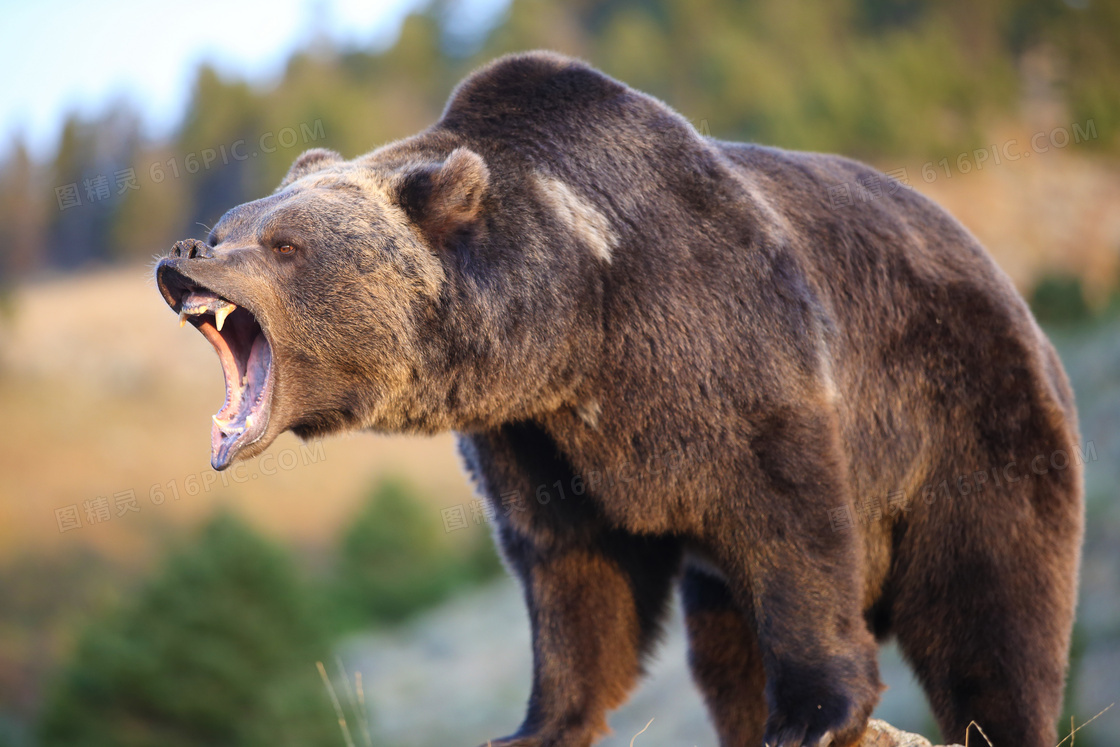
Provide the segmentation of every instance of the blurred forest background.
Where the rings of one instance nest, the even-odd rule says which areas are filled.
[[[148,277],[151,260],[181,237],[202,236],[227,208],[270,192],[302,149],[329,146],[350,158],[433,123],[454,84],[475,66],[505,52],[546,47],[579,56],[678,109],[705,135],[864,158],[941,202],[982,240],[1028,298],[1059,347],[1078,392],[1088,453],[1089,522],[1082,603],[1067,713],[1081,724],[1120,696],[1120,357],[1120,2],[1095,0],[813,0],[796,4],[774,0],[514,0],[489,28],[464,22],[460,4],[438,1],[407,17],[395,42],[383,49],[341,46],[323,34],[292,55],[280,80],[264,84],[198,68],[188,112],[170,138],[147,139],[136,106],[121,99],[95,117],[70,116],[53,151],[36,159],[17,137],[0,151],[0,438],[0,745],[165,745],[346,744],[320,661],[358,744],[472,744],[514,729],[527,687],[527,629],[516,604],[452,452],[451,441],[357,437],[308,446],[283,439],[237,480],[220,479],[206,467],[208,417],[222,389],[208,344],[179,335]],[[649,744],[715,744],[681,667],[669,668],[615,725],[619,745],[656,715]],[[891,653],[886,717],[936,736],[920,696]],[[1119,706],[1076,735],[1079,746],[1116,744]],[[355,691],[360,670],[372,703]],[[481,689],[502,701],[477,702]],[[837,199],[868,199],[858,189]]]

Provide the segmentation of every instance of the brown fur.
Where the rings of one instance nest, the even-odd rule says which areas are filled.
[[[257,454],[284,429],[308,437],[346,429],[430,433],[453,428],[477,489],[496,506],[496,534],[512,571],[523,581],[533,627],[534,683],[525,723],[505,745],[588,745],[603,731],[607,712],[627,697],[653,644],[672,584],[682,585],[694,673],[724,745],[810,745],[829,732],[840,746],[857,741],[880,694],[875,641],[894,634],[925,688],[947,739],[963,742],[965,725],[976,719],[997,747],[1051,747],[1061,703],[1075,599],[1082,523],[1081,477],[1076,465],[1033,474],[1030,460],[1077,448],[1073,397],[1053,350],[1008,280],[966,230],[929,201],[904,188],[833,210],[828,189],[880,176],[852,160],[702,138],[672,110],[574,60],[538,53],[500,59],[463,81],[431,129],[348,162],[325,150],[304,154],[275,194],[226,213],[202,253],[176,252],[157,271],[170,305],[185,284],[204,286],[252,310],[272,342],[278,376],[268,430],[240,456]],[[967,493],[935,487],[1016,463],[1023,479],[986,482]],[[837,531],[829,512],[870,507],[879,515]],[[279,240],[294,241],[299,251],[283,258],[267,250]]]

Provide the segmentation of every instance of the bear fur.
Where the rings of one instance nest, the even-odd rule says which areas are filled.
[[[249,311],[271,348],[268,423],[254,441],[226,443],[218,466],[259,453],[285,429],[307,438],[345,430],[416,433],[456,432],[462,458],[481,495],[494,506],[496,539],[524,590],[532,625],[534,672],[526,719],[515,733],[494,746],[587,746],[607,732],[607,713],[628,698],[653,648],[674,586],[683,597],[692,671],[723,745],[809,746],[829,733],[838,747],[857,743],[880,696],[876,643],[894,635],[927,694],[946,740],[961,742],[974,719],[997,747],[1053,747],[1061,707],[1076,596],[1083,513],[1074,399],[1058,358],[1009,280],[962,225],[915,191],[849,159],[704,138],[669,107],[575,60],[547,52],[498,59],[461,82],[432,128],[350,161],[320,148],[302,155],[274,194],[228,211],[205,241],[180,242],[156,269],[159,287],[174,310],[200,288]],[[861,196],[836,204],[844,189]]]

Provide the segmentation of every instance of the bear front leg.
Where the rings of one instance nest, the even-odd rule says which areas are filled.
[[[755,610],[757,631],[766,677],[766,698],[768,710],[763,742],[770,747],[816,747],[825,734],[831,734],[833,747],[851,747],[859,742],[881,690],[877,662],[877,645],[857,610],[851,610],[822,598],[824,586],[833,580],[825,573],[807,589],[804,568],[794,573],[776,573],[767,580],[755,582],[758,595]]]
[[[605,532],[590,541],[537,543],[506,525],[498,532],[505,554],[523,584],[532,630],[533,658],[533,686],[524,723],[513,736],[492,742],[493,747],[586,747],[608,732],[607,713],[624,702],[642,672],[642,657],[648,650],[663,615],[681,554],[676,541]]]
[[[864,564],[860,530],[833,531],[828,510],[848,503],[847,469],[832,413],[786,413],[760,424],[751,444],[750,460],[743,471],[742,489],[707,529],[730,590],[753,624],[765,674],[767,712],[763,741],[770,747],[815,747],[823,736],[831,734],[834,747],[847,747],[858,742],[881,691],[877,662],[877,646],[863,616]]]

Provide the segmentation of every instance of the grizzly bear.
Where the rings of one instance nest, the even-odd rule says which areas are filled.
[[[515,734],[491,744],[524,747],[589,745],[607,731],[607,713],[628,698],[654,645],[674,586],[681,590],[693,674],[723,745],[813,746],[829,734],[837,747],[857,743],[880,694],[876,643],[893,635],[918,676],[947,739],[963,743],[969,722],[976,721],[996,747],[1053,747],[1062,700],[1076,594],[1083,515],[1074,398],[1056,354],[1007,278],[964,227],[914,190],[852,160],[705,138],[671,108],[575,60],[545,52],[498,59],[461,82],[431,128],[350,161],[322,148],[302,154],[273,194],[227,211],[205,240],[180,241],[157,266],[157,284],[166,302],[216,346],[228,392],[210,433],[214,468],[259,454],[286,429],[306,438],[347,430],[429,434],[452,430],[477,489],[494,508],[495,533],[509,568],[523,586],[531,620],[534,668],[526,718]]]

